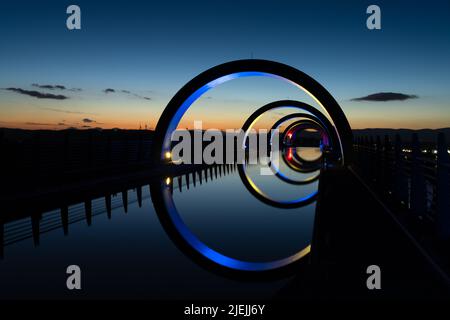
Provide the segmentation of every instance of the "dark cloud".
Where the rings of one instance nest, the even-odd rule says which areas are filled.
[[[40,99],[48,99],[63,100],[68,99],[68,97],[63,95],[57,95],[48,93],[44,93],[37,91],[21,89],[22,88],[6,88],[5,90],[16,92],[21,94],[26,95]]]
[[[82,128],[91,128],[91,126],[87,125],[83,125]]]
[[[142,96],[138,94],[131,92],[132,91],[121,89],[123,90],[117,90],[110,88],[108,88],[102,91],[105,93],[114,93],[118,92],[126,94],[130,96],[136,97],[137,98],[146,100],[150,101],[151,99],[151,98],[146,96]]]
[[[416,95],[412,95],[400,93],[388,92],[382,92],[378,93],[375,93],[362,97],[350,99],[353,101],[373,101],[377,102],[396,101],[402,101],[410,99],[415,99],[419,97]]]
[[[24,124],[28,125],[37,126],[50,126],[54,124],[45,123],[31,122],[27,122]]]
[[[78,114],[93,115],[97,115],[94,113],[88,113],[76,111],[66,110],[54,108],[44,107],[40,107],[40,109],[45,110],[56,112],[64,113],[69,114]]]
[[[61,126],[65,126],[67,125],[63,122],[60,122],[56,125]]]
[[[41,88],[44,89],[48,89],[52,90],[55,89],[66,90],[66,87],[62,85],[42,85],[35,83],[33,83],[32,86],[35,87]]]
[[[80,92],[83,90],[80,88],[71,88],[70,91],[76,92]]]
[[[85,123],[92,123],[97,122],[95,120],[87,118],[85,118],[81,120]]]
[[[151,98],[144,96],[142,96],[135,94],[136,97],[146,100],[150,101],[151,99]]]

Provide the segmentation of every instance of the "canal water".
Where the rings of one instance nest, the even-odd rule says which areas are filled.
[[[126,298],[183,299],[246,298],[271,298],[290,281],[290,277],[247,282],[222,275],[204,267],[180,250],[162,227],[153,205],[148,184],[112,196],[110,218],[103,198],[92,199],[92,219],[90,225],[86,219],[85,202],[69,206],[69,222],[67,235],[62,228],[60,209],[41,214],[39,241],[33,236],[32,219],[28,217],[7,223],[4,227],[4,252],[0,264],[0,298]],[[178,177],[170,177],[173,201],[181,218],[191,231],[205,244],[221,254],[237,259],[255,262],[265,262],[290,256],[310,245],[314,223],[315,201],[298,208],[279,208],[265,203],[253,195],[244,185],[235,166],[228,166],[192,173]],[[307,196],[317,191],[317,180],[305,185],[289,184],[272,175],[261,175],[261,166],[247,166],[247,174],[260,191],[271,198],[282,202]],[[80,265],[82,276],[82,291],[69,291],[66,287],[66,268],[70,265]],[[292,178],[313,176],[318,172],[305,174],[292,173]],[[137,191],[142,192],[142,201],[138,201]]]

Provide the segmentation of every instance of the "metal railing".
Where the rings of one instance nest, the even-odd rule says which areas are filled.
[[[392,142],[389,137],[358,137],[354,138],[355,169],[382,198],[388,200],[391,205],[398,207],[412,216],[431,225],[438,236],[444,239],[450,239],[450,159],[447,145],[444,134],[438,133],[435,145],[422,146],[417,135],[414,132],[410,143],[404,143],[398,134]]]

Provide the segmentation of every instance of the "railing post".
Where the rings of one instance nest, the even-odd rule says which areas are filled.
[[[200,185],[202,185],[202,171],[201,168],[198,172]]]
[[[69,222],[68,211],[68,207],[69,206],[65,205],[60,208],[61,222],[63,227],[63,231],[64,235],[68,235],[68,228]]]
[[[33,155],[32,156],[33,160],[33,164],[35,169],[34,171],[35,177],[39,177],[40,176],[41,164],[40,157],[41,159],[40,150],[41,152],[40,140],[41,140],[39,131],[35,131],[33,135],[33,140],[32,151]]]
[[[123,190],[122,193],[122,202],[125,214],[126,213],[128,213],[128,190]]]
[[[412,160],[411,181],[410,202],[410,206],[413,212],[417,215],[422,215],[426,214],[427,208],[427,194],[425,177],[422,163],[421,162],[421,150],[419,141],[417,133],[413,133],[412,140]]]
[[[143,140],[144,142],[143,132],[141,131],[139,131],[138,136],[138,150],[137,161],[138,163],[142,163],[144,159],[144,153]]]
[[[140,186],[139,185],[136,189],[136,191],[138,203],[139,208],[143,207],[142,206],[142,187]]]
[[[40,213],[33,213],[31,216],[32,234],[33,238],[34,246],[39,246],[40,242],[40,223],[42,216]]]
[[[369,139],[368,158],[369,167],[368,174],[369,180],[372,185],[373,183],[376,178],[375,170],[376,164],[376,162],[374,154],[376,151],[376,149],[374,147],[375,142],[374,141],[373,136],[370,136]]]
[[[110,167],[112,167],[112,144],[111,140],[112,138],[112,131],[107,131],[109,132],[106,132],[107,137],[106,138],[106,164]]]
[[[0,259],[3,259],[4,257],[4,223],[2,219],[0,217]]]
[[[364,156],[364,141],[362,136],[358,136],[360,137],[357,137],[357,159],[358,163],[357,164],[361,171],[362,169],[363,171],[362,164],[363,166]]]
[[[107,214],[108,219],[111,219],[112,215],[112,207],[111,198],[111,194],[107,194],[105,197],[105,203]]]
[[[88,227],[89,226],[91,226],[92,222],[92,202],[89,198],[89,200],[86,200],[84,204],[85,204],[85,214]]]
[[[383,167],[382,159],[382,155],[383,151],[382,149],[381,138],[377,134],[376,139],[375,160],[375,176],[376,184],[379,189],[383,188],[382,179],[382,165]]]
[[[391,167],[391,146],[390,142],[389,137],[388,135],[385,135],[384,140],[384,145],[382,173],[382,181],[385,187],[386,194],[392,192],[392,177],[390,169]]]
[[[439,238],[446,240],[450,239],[450,172],[449,174],[450,166],[450,161],[445,137],[443,133],[439,133],[438,136],[437,151],[437,155],[436,198],[436,221],[437,231]]]
[[[70,130],[65,130],[64,134],[64,141],[63,154],[62,173],[63,179],[67,178],[66,177],[67,172],[69,171],[70,163],[70,138],[69,133],[70,135]]]
[[[196,172],[195,169],[192,173],[193,186],[196,187]]]
[[[190,187],[190,176],[189,171],[188,174],[187,172],[185,176],[186,182],[186,187],[188,191]]]
[[[394,150],[395,154],[394,171],[393,173],[394,177],[394,198],[401,204],[407,204],[408,194],[408,185],[407,180],[405,174],[405,167],[402,150],[402,144],[401,139],[399,134],[396,134],[395,139],[395,146]]]
[[[91,168],[93,167],[93,154],[94,150],[93,143],[93,130],[88,129],[88,167]]]
[[[179,192],[182,192],[182,175],[178,176],[177,178],[179,190]],[[207,180],[207,173],[205,171],[206,178],[206,182]]]

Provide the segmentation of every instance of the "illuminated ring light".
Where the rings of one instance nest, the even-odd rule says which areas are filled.
[[[306,105],[311,109],[306,110],[309,112],[315,117],[319,119],[313,118],[312,119],[310,114],[306,115],[303,113],[295,113],[289,114],[283,117],[274,123],[271,129],[271,142],[276,130],[284,123],[295,118],[306,118],[312,120],[316,123],[318,119],[322,124],[318,124],[322,131],[326,131],[327,137],[325,144],[330,145],[330,140],[335,142],[336,138],[332,138],[332,133],[335,131],[327,129],[332,127],[331,123],[316,109],[311,106]],[[306,180],[299,180],[301,181],[294,180],[282,174],[278,168],[271,162],[271,168],[275,175],[276,175],[281,179],[289,183],[300,184],[309,180],[313,180],[318,178],[319,174],[314,178],[309,178]],[[311,170],[306,170],[306,167],[312,167],[308,165],[301,168],[293,168],[288,165],[289,168],[297,171],[305,173],[312,172],[318,170],[318,168]],[[293,105],[292,101],[283,101],[282,104],[287,103]],[[271,105],[276,105],[280,104],[280,102],[276,102]],[[299,107],[304,103],[299,103],[301,104],[296,106]],[[283,157],[284,162],[288,161]],[[283,130],[286,134],[287,129]],[[283,136],[281,140],[284,140]]]
[[[296,171],[303,172],[312,172],[320,169],[320,167],[322,164],[322,155],[317,159],[312,161],[303,159],[295,152],[291,152],[291,159],[285,159],[290,156],[283,152],[283,159],[288,166],[292,169]],[[324,129],[321,125],[314,121],[304,121],[298,121],[293,123],[286,128],[282,136],[282,141],[286,141],[286,136],[290,133],[294,135],[298,131],[313,127],[315,129],[320,132],[325,137],[324,141],[327,141],[323,144],[327,147],[330,147],[328,135]],[[290,147],[286,147],[286,149],[294,149],[296,148]],[[294,161],[297,165],[293,164]]]
[[[304,197],[297,198],[292,200],[285,200],[283,201],[272,198],[261,189],[258,186],[247,173],[247,166],[245,162],[242,164],[237,164],[238,172],[243,183],[249,192],[261,201],[269,205],[280,208],[296,208],[308,205],[316,200],[318,192],[318,190]],[[260,115],[259,110],[263,110],[263,107],[259,109],[248,118],[241,129],[244,133],[244,136],[242,148],[245,148],[247,137],[252,125],[254,125],[257,120],[262,114],[269,110],[263,111]],[[270,162],[269,166],[272,171],[275,169],[275,176],[283,176],[282,180],[289,180],[289,178],[281,173],[272,160]],[[315,117],[309,114],[303,114],[304,117],[310,119],[315,119]],[[314,179],[301,184],[313,183]],[[299,169],[292,169],[296,171],[302,171]],[[272,109],[279,108],[274,106]],[[274,155],[271,151],[271,157]],[[291,169],[294,168],[288,164]]]
[[[340,159],[342,165],[348,164],[350,160],[348,155],[351,155],[351,149],[349,150],[344,149],[344,145],[338,141],[345,141],[349,138],[345,136],[349,133],[340,133],[340,130],[337,125],[335,126],[329,121],[327,117],[316,108],[306,103],[293,100],[280,100],[278,101],[272,102],[263,106],[258,109],[247,119],[242,128],[246,131],[266,112],[281,108],[296,108],[307,112],[314,116],[316,121],[320,123],[328,135],[330,140],[330,145],[337,146],[332,150],[336,154],[334,159]],[[276,129],[283,123],[295,117],[295,113],[289,114],[277,120],[271,129]],[[347,154],[346,159],[344,164],[344,154]],[[351,148],[351,145],[347,145],[346,148]],[[271,142],[273,137],[273,132],[272,130]],[[351,138],[351,131],[350,133],[349,132]]]
[[[171,135],[176,129],[184,114],[197,99],[209,90],[227,81],[238,78],[260,76],[281,79],[293,84],[307,93],[324,109],[333,121],[341,138],[339,142],[344,153],[345,163],[349,164],[351,159],[352,137],[351,129],[345,116],[338,104],[328,91],[317,82],[306,74],[288,65],[266,60],[249,59],[233,61],[216,66],[198,75],[181,88],[170,101],[164,110],[156,126],[153,144],[154,166],[168,165],[165,159],[171,147]],[[168,186],[163,180],[151,186],[151,194],[160,219],[164,228],[177,239],[181,246],[191,251],[197,256],[229,269],[247,271],[268,271],[286,268],[306,255],[310,252],[310,245],[296,253],[286,258],[265,262],[251,262],[235,259],[221,254],[206,245],[191,232],[180,216],[176,208]]]
[[[321,135],[321,139],[325,142],[322,144],[329,147],[330,145],[327,130],[320,125],[315,119],[311,119],[308,117],[304,117],[304,119],[296,121],[287,126],[284,131],[282,135],[282,141],[286,146],[288,145],[287,140],[288,139],[292,140],[298,133],[304,130],[312,129],[317,131]],[[310,161],[310,160],[303,160],[306,161]],[[311,160],[312,161],[316,160]]]
[[[268,165],[273,173],[277,177],[281,180],[290,184],[298,185],[302,185],[311,183],[319,178],[320,174],[318,166],[313,167],[308,164],[304,167],[301,167],[302,163],[297,161],[294,159],[286,159],[287,155],[283,150],[279,150],[280,154],[279,154],[288,168],[296,172],[305,173],[318,172],[315,176],[307,177],[301,180],[296,180],[283,173],[274,161],[270,161]],[[313,120],[315,119],[313,115],[302,113],[295,113],[288,116],[286,116],[284,121],[277,121],[271,130],[277,129],[282,123],[292,119],[300,117],[307,120],[301,120],[294,123],[302,123],[306,121],[316,124],[319,128],[320,125]],[[289,160],[296,161],[298,164],[298,166],[292,165]],[[271,131],[272,137],[274,133],[276,131]],[[246,176],[246,179],[251,179],[250,177]],[[270,143],[272,146],[272,138],[271,139]],[[251,186],[254,183],[250,181]],[[245,166],[243,169],[245,170]]]
[[[337,137],[333,136],[336,132],[332,129],[331,131],[328,129],[333,127],[327,118],[317,109],[312,106],[305,103],[291,100],[284,100],[271,103],[266,106],[263,106],[261,111],[257,110],[254,114],[258,114],[263,111],[267,110],[271,110],[273,108],[286,106],[295,107],[303,110],[308,112],[312,115],[316,117],[326,131],[329,137],[327,142],[325,143],[330,144],[330,140],[332,142],[337,140]],[[274,173],[277,177],[285,182],[292,184],[297,184],[299,185],[312,182],[316,180],[320,177],[320,171],[317,175],[308,178],[304,180],[295,180],[285,175],[271,162],[270,167]],[[297,118],[304,118],[305,113],[291,113],[281,118],[275,122],[271,129],[271,133],[270,144],[272,144],[273,136],[280,126],[284,123],[290,120]],[[299,170],[294,170],[299,172],[307,173],[307,171]],[[287,160],[283,156],[283,161]],[[292,169],[289,165],[287,166]]]
[[[291,100],[280,100],[265,105],[256,110],[245,122],[241,128],[245,134],[242,147],[245,149],[247,135],[250,129],[264,113],[277,109],[291,107],[309,112],[310,114],[301,113],[300,115],[305,118],[315,122],[325,130],[332,141],[335,143],[339,138],[335,131],[333,126],[330,122],[319,110],[308,104],[303,102]],[[248,190],[256,197],[262,201],[270,205],[283,208],[288,208],[299,207],[310,203],[314,201],[317,195],[317,191],[305,197],[300,198],[288,201],[281,201],[273,199],[262,191],[252,180],[247,173],[245,164],[238,164],[238,172],[242,181]],[[318,175],[310,179],[303,181],[294,180],[283,174],[276,166],[273,161],[270,161],[270,168],[275,174],[279,178],[287,183],[300,185],[310,183],[317,179]],[[304,169],[299,166],[294,166],[282,156],[283,160],[290,169],[299,172],[308,173],[317,171],[317,168],[310,169]],[[288,115],[275,122],[271,129],[278,128],[284,122],[294,116]],[[335,148],[333,152],[337,155],[334,158],[342,160],[340,148]],[[272,131],[270,143],[272,142],[274,131]]]

